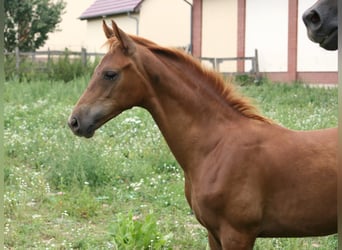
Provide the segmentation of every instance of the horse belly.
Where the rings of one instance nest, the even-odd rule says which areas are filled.
[[[337,229],[336,218],[331,218],[321,223],[305,223],[301,224],[297,222],[297,225],[287,223],[283,223],[278,220],[274,220],[271,222],[267,222],[263,224],[260,228],[260,233],[259,231],[258,237],[306,237],[325,236],[337,233]]]
[[[294,133],[282,138],[283,146],[279,147],[273,146],[272,151],[267,153],[268,165],[264,168],[265,178],[265,198],[263,222],[261,227],[260,236],[275,237],[288,237],[315,236],[332,234],[337,232],[337,179],[336,144],[337,130],[331,129],[318,132]],[[297,141],[295,139],[292,135],[296,135]]]
[[[274,193],[269,194],[267,203],[264,209],[264,218],[262,223],[260,236],[275,237],[290,237],[313,236],[318,236],[332,234],[337,232],[337,189],[335,177],[326,178],[322,174],[319,182],[312,181],[313,177],[299,181],[298,184],[284,185],[278,188],[273,188]],[[287,182],[293,181],[293,178]]]

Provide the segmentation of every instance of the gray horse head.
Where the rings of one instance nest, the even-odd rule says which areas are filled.
[[[303,20],[307,28],[307,33],[310,40],[316,43],[319,43],[321,47],[327,50],[338,50],[338,23],[337,12],[338,14],[337,5],[337,0],[318,0],[313,6],[305,11],[303,15]]]

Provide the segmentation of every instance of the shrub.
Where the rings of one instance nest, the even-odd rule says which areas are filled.
[[[132,212],[127,213],[126,215],[121,213],[117,214],[114,223],[111,225],[109,230],[113,238],[113,242],[117,249],[161,249],[166,246],[167,238],[172,237],[172,235],[168,235],[164,237],[162,235],[158,230],[158,224],[152,213],[148,214],[143,218],[137,215],[134,216]]]
[[[88,75],[93,72],[94,65],[95,64],[88,61],[84,66],[84,64],[81,58],[71,58],[70,56],[70,52],[66,49],[64,54],[63,56],[58,58],[56,62],[52,60],[48,64],[48,74],[50,79],[59,80],[63,80],[64,82],[68,82],[74,79],[84,75]]]
[[[20,62],[18,70],[16,67],[16,59],[14,55],[9,55],[5,56],[5,68],[4,66],[6,80],[15,79],[21,81],[47,80],[54,81],[61,81],[68,82],[77,78],[81,76],[89,76],[93,71],[95,67],[98,63],[99,59],[97,58],[93,61],[88,60],[85,64],[80,57],[71,57],[71,52],[65,48],[64,54],[56,59],[50,59],[46,62],[42,61],[32,61],[30,57],[26,56],[20,58]]]
[[[264,77],[259,76],[259,77],[254,76],[246,74],[241,74],[243,75],[236,75],[234,79],[237,84],[242,86],[249,85],[260,85],[266,82],[267,84],[268,80],[268,79]]]
[[[50,165],[49,171],[47,173],[47,180],[51,183],[54,188],[63,190],[64,188],[69,189],[73,187],[82,187],[84,183],[88,183],[89,187],[94,188],[99,186],[103,186],[111,182],[113,171],[109,168],[104,159],[101,155],[94,153],[92,149],[89,147],[82,145],[74,149],[68,148],[69,153],[62,155],[57,153],[50,159],[46,159],[46,164]],[[64,159],[61,161],[57,161],[57,159]],[[52,161],[49,164],[48,160]]]

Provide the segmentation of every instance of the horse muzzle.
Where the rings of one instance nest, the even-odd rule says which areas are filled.
[[[90,138],[94,135],[96,129],[95,124],[89,121],[82,121],[75,115],[71,115],[68,120],[68,125],[74,134],[81,137]]]
[[[327,50],[337,50],[338,46],[338,29],[337,22],[336,18],[331,17],[321,13],[319,9],[314,6],[303,13],[302,19],[307,29],[307,33],[310,40],[319,44],[323,48]]]

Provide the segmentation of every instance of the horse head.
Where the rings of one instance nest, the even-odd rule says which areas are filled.
[[[94,72],[87,88],[81,96],[68,120],[68,124],[74,134],[88,138],[92,137],[96,129],[125,110],[137,105],[142,98],[143,86],[141,78],[137,73],[137,69],[133,59],[136,51],[136,46],[132,39],[120,29],[118,27],[115,22],[112,22],[112,28],[109,28],[103,20],[103,29],[108,41],[110,48],[97,67]]]
[[[314,42],[320,44],[320,46],[327,50],[337,50],[338,46],[338,35],[337,0],[318,0],[313,6],[305,11],[303,15],[303,20],[307,28],[307,33],[309,38]]]

